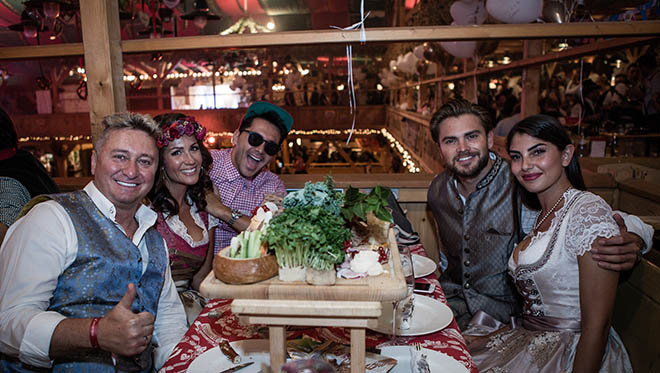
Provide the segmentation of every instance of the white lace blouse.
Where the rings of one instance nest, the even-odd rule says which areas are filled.
[[[208,230],[215,227],[219,224],[219,219],[208,213],[208,220],[209,224],[208,229],[205,226],[195,204],[191,204],[190,211],[196,225],[201,228],[203,235],[202,239],[196,242],[190,235],[184,223],[180,220],[179,215],[171,215],[166,218],[165,221],[172,231],[178,235],[188,243],[192,247],[197,247],[201,245],[206,244],[209,242]]]
[[[564,206],[557,211],[548,230],[532,236],[530,243],[526,249],[518,253],[518,264],[511,255],[509,262],[509,269],[519,290],[525,299],[524,313],[536,316],[546,316],[576,320],[580,320],[579,287],[579,274],[577,258],[590,250],[594,240],[599,237],[608,238],[619,234],[619,229],[612,216],[612,208],[602,199],[593,193],[570,189],[564,193],[565,201]]]

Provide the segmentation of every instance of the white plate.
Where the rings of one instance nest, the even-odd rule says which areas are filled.
[[[421,278],[433,273],[437,267],[436,263],[431,259],[422,255],[412,254],[413,267],[415,276],[415,278]]]
[[[421,352],[427,355],[427,361],[429,365],[431,373],[437,372],[450,373],[467,373],[469,372],[467,368],[459,362],[446,354],[432,350],[423,348]],[[411,346],[388,346],[381,349],[381,355],[397,359],[398,363],[389,373],[413,373],[410,365],[411,353]]]
[[[242,358],[240,364],[254,360],[255,363],[240,370],[240,373],[253,373],[269,371],[269,340],[241,340],[229,343]],[[233,364],[221,351],[219,347],[215,347],[205,352],[196,358],[190,365],[187,371],[189,373],[215,373],[232,367],[239,364]]]
[[[414,309],[409,329],[402,330],[397,324],[396,335],[401,336],[416,336],[429,334],[441,330],[450,324],[453,318],[452,312],[450,308],[440,301],[429,297],[413,294]],[[384,334],[392,334],[392,302],[383,302],[381,316],[376,327],[371,329]]]

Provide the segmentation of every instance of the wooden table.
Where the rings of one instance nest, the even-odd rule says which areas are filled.
[[[258,325],[240,323],[240,318],[231,311],[233,299],[210,299],[208,304],[204,308],[181,340],[174,349],[168,360],[162,368],[159,373],[186,373],[196,358],[217,347],[219,342],[224,340],[234,342],[268,338],[268,328],[263,328]],[[407,346],[418,345],[445,354],[464,365],[472,373],[478,373],[477,369],[472,360],[455,320],[453,320],[448,327],[432,333],[415,336],[400,336],[394,341],[389,334],[384,334],[371,330],[366,330],[366,347],[377,350],[387,346]],[[299,327],[287,329],[287,340],[293,340],[305,337],[320,341],[330,341],[346,345],[350,345],[351,329],[330,326],[328,327]],[[425,277],[416,279],[416,282],[435,285],[435,291],[429,295],[447,305],[446,298],[435,274],[431,274]],[[421,243],[410,247],[413,254],[426,256],[426,252]]]
[[[390,260],[384,267],[386,272],[381,275],[352,280],[338,279],[334,286],[316,286],[298,282],[284,282],[275,277],[258,283],[246,285],[234,285],[223,283],[211,272],[200,286],[200,293],[207,298],[226,298],[233,299],[232,310],[243,322],[251,324],[263,324],[269,327],[271,366],[272,372],[279,372],[285,360],[285,337],[284,333],[286,325],[309,326],[334,326],[351,328],[351,372],[356,373],[365,371],[365,328],[375,327],[381,312],[381,302],[399,300],[405,298],[407,290],[394,233],[391,229],[389,235]]]

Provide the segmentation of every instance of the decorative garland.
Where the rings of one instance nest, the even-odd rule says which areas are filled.
[[[205,138],[207,129],[197,122],[193,116],[182,118],[172,123],[157,140],[157,146],[160,148],[166,147],[170,142],[183,136],[194,136],[198,141],[202,141]]]

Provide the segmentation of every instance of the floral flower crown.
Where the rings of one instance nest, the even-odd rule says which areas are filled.
[[[170,142],[183,136],[194,136],[199,141],[204,139],[207,131],[206,128],[197,122],[193,116],[182,118],[172,123],[168,128],[163,130],[163,134],[157,139],[157,146],[160,148],[166,147]]]

